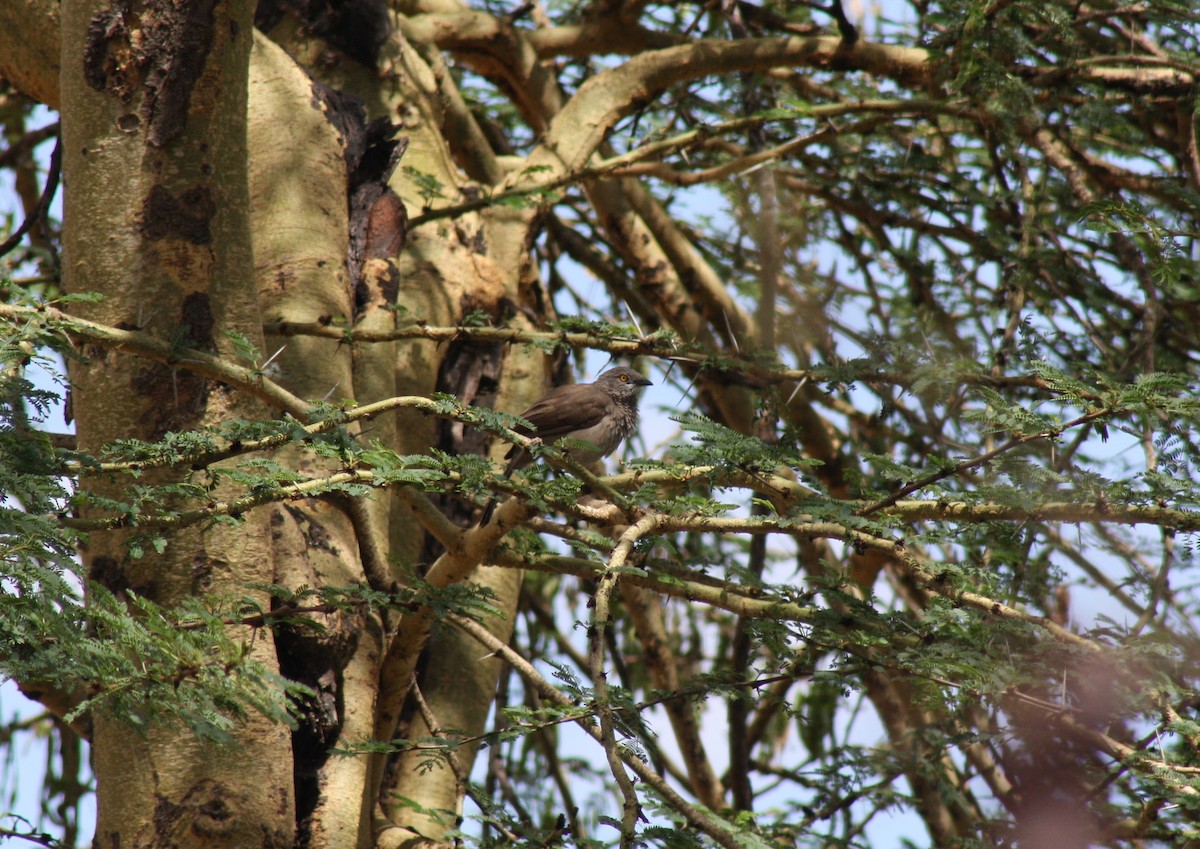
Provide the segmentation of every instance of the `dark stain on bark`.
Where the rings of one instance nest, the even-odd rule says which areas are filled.
[[[137,422],[149,439],[160,439],[166,432],[190,428],[194,419],[206,406],[211,385],[207,379],[188,370],[178,369],[167,363],[150,363],[134,371],[130,377],[130,388],[136,396],[149,400]],[[216,324],[208,294],[195,292],[186,296],[181,304],[179,326],[175,338],[179,347],[203,350],[215,350],[213,334]]]
[[[487,255],[488,251],[486,236],[483,228],[480,227],[472,233],[466,233],[464,228],[460,228],[460,234],[462,234],[464,244],[473,252],[479,255]]]
[[[494,408],[504,357],[505,346],[500,343],[481,342],[468,339],[457,339],[448,344],[439,371],[436,391],[452,393],[467,405]],[[456,455],[470,454],[485,455],[491,437],[483,431],[454,421],[439,419],[436,424],[434,448]],[[477,508],[460,498],[440,495],[430,497],[446,515],[462,527],[469,527],[476,519]],[[425,534],[420,557],[422,563],[433,563],[445,548],[430,534]],[[460,306],[460,314],[467,314],[481,308],[479,303],[466,299]]]
[[[181,327],[184,343],[190,347],[203,350],[215,350],[213,335],[215,324],[209,296],[201,291],[190,294],[184,299],[181,310]]]
[[[196,781],[176,803],[161,794],[156,794],[154,812],[152,818],[155,834],[151,847],[165,847],[196,844],[197,837],[203,842],[226,845],[242,826],[239,815],[245,804],[245,800],[223,783],[207,778]],[[281,835],[265,833],[257,846],[272,847],[285,845]]]
[[[360,98],[325,84],[314,78],[310,80],[312,88],[312,97],[311,102],[314,108],[321,112],[343,139],[343,155],[347,165],[347,172],[352,172],[357,162],[361,159],[365,146],[365,135],[366,117],[365,102]]]
[[[211,793],[198,799],[193,820],[192,831],[199,836],[211,838],[227,835],[236,825],[234,818],[235,814],[225,796],[225,790],[218,785],[213,784]]]
[[[147,141],[157,147],[162,147],[182,133],[186,124],[192,93],[215,42],[215,0],[193,0],[179,4],[168,0],[147,0],[135,14],[130,0],[115,0],[96,12],[89,24],[84,51],[84,78],[93,89],[109,93],[128,104],[139,89],[145,90],[141,105],[141,118],[147,128]]]
[[[88,363],[102,365],[108,362],[109,356],[109,349],[98,344],[87,344],[82,347],[82,354],[84,358]],[[123,322],[117,325],[117,329],[129,330],[138,329],[130,326],[121,327],[120,324],[127,324]]]
[[[101,554],[90,561],[88,580],[106,588],[118,598],[125,598],[129,592],[151,601],[157,600],[159,594],[153,580],[133,580],[130,574],[115,557]]]
[[[160,184],[155,184],[149,191],[144,199],[140,216],[140,227],[144,236],[152,242],[168,238],[178,238],[197,245],[207,245],[212,243],[211,223],[216,213],[216,205],[208,186],[197,185],[177,196]]]
[[[389,266],[388,273],[377,280],[380,289],[381,297],[386,303],[395,304],[398,300],[400,284],[400,278],[399,271],[395,264],[391,263]]]
[[[137,84],[136,61],[130,38],[130,18],[132,14],[130,0],[115,0],[110,5],[97,11],[90,20],[84,46],[83,69],[84,78],[88,85],[97,91],[106,91],[126,103],[130,102]]]
[[[191,589],[193,594],[201,594],[212,590],[214,567],[213,562],[205,550],[201,549],[193,554],[191,565]]]
[[[259,0],[255,15],[255,26],[264,32],[270,32],[288,13],[298,18],[309,31],[355,60],[374,69],[376,65],[379,49],[391,33],[391,25],[386,0]]]
[[[152,818],[156,835],[161,839],[169,836],[176,827],[183,814],[183,806],[174,803],[161,794],[155,794],[155,806]]]
[[[347,257],[347,268],[355,294],[356,314],[361,314],[373,300],[365,279],[365,266],[369,260],[391,261],[403,249],[407,234],[407,216],[404,204],[391,188],[388,183],[407,146],[407,139],[394,139],[398,127],[383,118],[352,133],[356,140],[356,158],[349,162],[349,239]],[[399,278],[395,273],[374,273],[370,276],[375,282],[385,303],[394,304],[398,296]]]
[[[105,554],[92,559],[88,576],[89,580],[105,587],[115,594],[121,594],[129,588],[126,574],[116,559]]]
[[[137,396],[152,400],[138,418],[138,425],[147,440],[161,439],[167,432],[185,429],[191,426],[196,415],[203,410],[206,403],[209,383],[206,378],[189,371],[177,369],[165,364],[151,364],[135,372],[130,379],[130,388]]]
[[[181,133],[185,127],[193,88],[200,77],[215,40],[215,0],[194,0],[184,3],[174,3],[169,0],[151,0],[143,16],[143,36],[140,46],[146,93],[142,108],[143,118],[148,125],[148,142],[157,147],[162,147]]]
[[[308,547],[325,551],[335,556],[339,554],[337,548],[332,542],[332,536],[321,522],[317,521],[309,512],[290,505],[283,505],[298,527]]]
[[[359,317],[364,315],[372,305],[394,305],[398,298],[400,283],[399,270],[393,261],[364,264],[363,276],[355,283],[354,294],[354,316]]]
[[[275,629],[275,644],[281,672],[285,677],[304,684],[312,690],[311,694],[300,697],[297,707],[297,726],[292,735],[292,745],[298,838],[295,846],[309,846],[311,818],[320,800],[322,769],[330,757],[332,747],[339,738],[345,712],[343,697],[342,672],[356,649],[363,622],[361,616],[347,612],[337,612],[324,618],[321,630],[284,623]],[[272,609],[277,611],[284,602],[272,598]],[[289,513],[298,520],[297,511],[289,507]]]
[[[407,233],[407,218],[404,205],[389,187],[388,182],[407,146],[407,138],[395,138],[399,128],[384,117],[368,123],[362,100],[313,80],[313,103],[341,136],[347,172],[347,190],[350,218],[346,260],[351,294],[355,300],[356,315],[361,315],[364,309],[375,300],[370,285],[364,284],[364,266],[372,259],[391,260],[403,249]],[[380,290],[388,303],[394,303],[398,290],[389,296],[390,288],[386,285]],[[376,273],[373,277],[384,278],[389,276]]]

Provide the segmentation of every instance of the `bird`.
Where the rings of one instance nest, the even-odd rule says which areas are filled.
[[[613,453],[623,441],[635,431],[638,419],[638,400],[641,389],[653,383],[634,369],[621,366],[604,371],[593,383],[564,385],[553,388],[527,408],[520,416],[533,426],[520,425],[514,428],[517,433],[530,438],[537,437],[547,444],[570,439],[571,457],[585,466]],[[514,444],[504,457],[509,461],[503,476],[508,477],[516,469],[528,465],[534,459],[527,451]],[[479,524],[488,524],[496,505],[494,497],[485,507]]]

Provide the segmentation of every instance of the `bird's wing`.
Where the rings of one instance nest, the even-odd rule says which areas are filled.
[[[520,414],[535,426],[536,430],[527,433],[525,428],[518,429],[523,435],[536,436],[548,443],[566,435],[591,428],[599,423],[612,409],[614,402],[607,392],[597,390],[590,384],[557,386]]]

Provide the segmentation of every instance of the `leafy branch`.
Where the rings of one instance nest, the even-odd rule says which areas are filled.
[[[225,357],[185,347],[144,332],[113,327],[73,316],[51,305],[25,306],[0,303],[0,319],[12,323],[31,323],[38,328],[48,344],[57,337],[60,343],[65,339],[80,339],[120,351],[125,351],[218,380],[245,391],[275,407],[301,419],[307,415],[310,405],[271,380],[258,368],[238,365]]]
[[[1104,408],[1090,411],[1068,422],[1038,432],[1021,434],[1013,437],[1001,445],[969,460],[962,461],[949,468],[939,470],[903,486],[888,496],[858,509],[857,515],[866,516],[884,509],[902,499],[907,495],[925,488],[939,481],[980,467],[1016,448],[1034,441],[1058,439],[1061,435],[1070,429],[1115,415],[1119,410]]]
[[[436,209],[429,209],[409,221],[412,228],[436,220],[457,217],[491,207],[538,199],[547,194],[569,186],[607,177],[618,177],[640,172],[633,166],[702,146],[713,139],[735,135],[773,123],[810,119],[820,123],[850,114],[879,114],[894,117],[901,115],[922,115],[931,112],[955,114],[965,111],[965,103],[949,103],[921,98],[903,99],[878,98],[846,103],[824,104],[804,104],[801,108],[769,110],[756,114],[695,128],[668,138],[648,142],[628,152],[603,159],[567,174],[506,189],[485,197]],[[802,145],[825,139],[829,133],[854,132],[854,128],[834,128],[823,130],[780,146],[732,161],[691,182],[709,182],[719,180],[789,154]],[[527,169],[519,173],[537,177],[538,171]]]

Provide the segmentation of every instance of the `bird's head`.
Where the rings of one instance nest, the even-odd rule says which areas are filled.
[[[605,372],[598,377],[595,383],[607,389],[615,397],[636,397],[641,388],[652,384],[652,382],[640,373],[628,367],[615,367]]]

